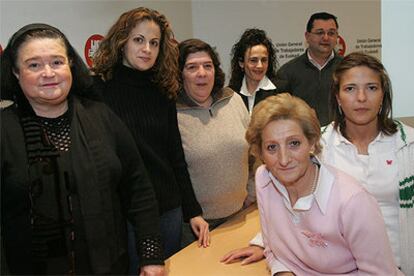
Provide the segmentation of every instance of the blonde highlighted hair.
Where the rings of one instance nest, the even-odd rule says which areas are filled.
[[[303,100],[288,93],[282,93],[275,96],[271,96],[262,101],[254,108],[251,120],[245,137],[250,146],[250,151],[256,158],[260,158],[261,154],[262,137],[262,133],[267,124],[273,121],[280,120],[294,120],[299,124],[307,140],[315,145],[314,154],[316,155],[320,153],[322,148],[319,141],[321,136],[320,124],[315,111],[307,104]]]

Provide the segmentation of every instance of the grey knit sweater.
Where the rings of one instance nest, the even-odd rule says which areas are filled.
[[[241,209],[248,193],[253,201],[255,197],[254,180],[248,181],[248,145],[244,137],[249,121],[248,112],[240,96],[229,88],[224,88],[213,96],[213,104],[208,108],[202,107],[189,98],[185,92],[180,93],[177,100],[178,121],[185,155],[191,180],[197,199],[203,210],[203,218],[208,219],[223,218],[233,214]]]

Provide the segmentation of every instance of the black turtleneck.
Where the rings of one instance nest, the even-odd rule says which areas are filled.
[[[168,98],[153,82],[154,73],[150,71],[142,72],[119,64],[113,72],[113,78],[105,83],[102,94],[104,101],[124,122],[130,130],[137,144],[154,187],[156,194],[161,214],[169,210],[175,209],[182,205],[185,220],[202,214],[202,210],[196,199],[189,176],[181,142],[181,138],[178,127],[175,101]]]

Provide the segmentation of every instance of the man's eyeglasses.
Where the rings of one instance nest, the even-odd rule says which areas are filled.
[[[319,37],[323,37],[325,34],[329,37],[334,37],[338,35],[338,32],[335,30],[330,30],[326,31],[322,30],[318,30],[314,32],[310,32],[310,33],[315,35]]]

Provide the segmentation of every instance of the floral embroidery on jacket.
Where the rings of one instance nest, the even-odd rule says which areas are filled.
[[[318,246],[321,247],[327,247],[328,245],[324,240],[322,234],[320,233],[314,233],[307,231],[302,231],[301,233],[307,238],[308,238],[309,245],[312,247]]]

